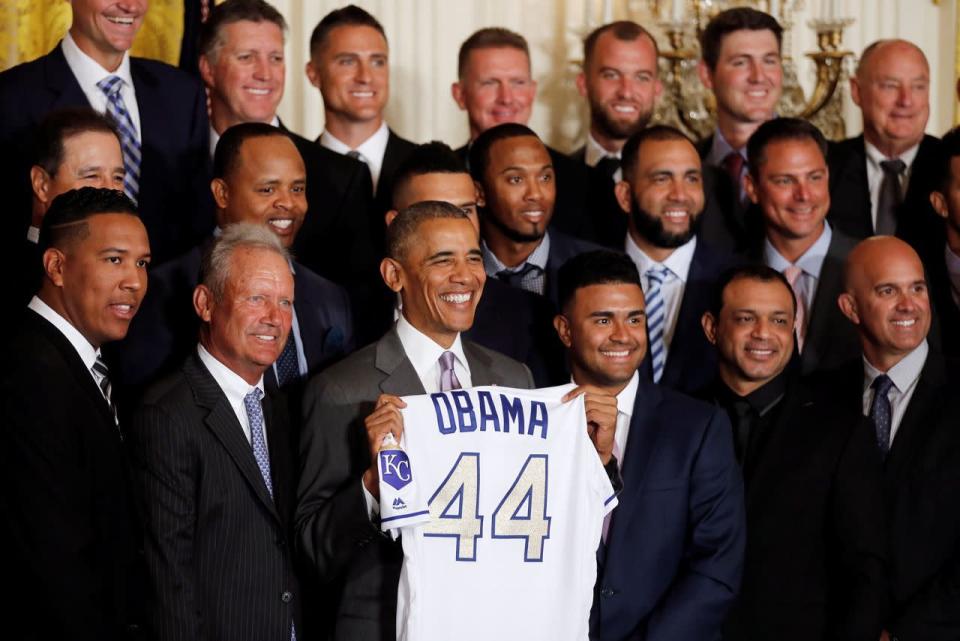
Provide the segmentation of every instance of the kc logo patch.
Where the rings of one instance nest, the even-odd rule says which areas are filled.
[[[412,478],[410,463],[407,454],[401,450],[384,450],[379,453],[379,463],[381,479],[396,490],[400,490],[411,482]]]

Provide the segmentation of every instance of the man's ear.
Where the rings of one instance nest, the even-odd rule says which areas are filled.
[[[859,82],[856,76],[852,76],[850,79],[850,96],[855,105],[859,107],[861,106],[860,93],[860,89]]]
[[[855,298],[849,292],[844,292],[839,295],[837,301],[841,311],[850,321],[856,325],[860,325],[860,321],[858,309]]]
[[[30,172],[30,179],[32,191],[37,200],[47,206],[50,204],[49,191],[52,178],[43,168],[38,165],[32,165]]]
[[[201,55],[198,60],[198,65],[202,81],[203,81],[206,87],[210,88],[214,86],[214,78],[211,63],[206,55]]]
[[[758,200],[757,186],[751,173],[747,172],[744,177],[744,187],[748,197],[752,203],[757,204]]]
[[[63,277],[66,259],[66,255],[59,249],[50,246],[43,254],[42,259],[42,263],[45,275],[56,287],[63,287],[64,277]]]
[[[211,314],[214,303],[214,298],[212,292],[204,284],[198,284],[194,290],[193,295],[193,304],[195,312],[200,319],[205,323],[209,323],[211,319]]]
[[[399,212],[395,209],[391,209],[386,212],[384,217],[385,221],[385,226],[389,227],[389,226],[397,216]]]
[[[698,62],[697,71],[702,84],[709,89],[713,90],[712,76],[710,71],[705,62],[701,60]]]
[[[210,184],[210,188],[217,208],[222,209],[226,209],[229,204],[229,190],[227,185],[223,179],[219,178],[213,178]]]
[[[701,317],[701,325],[707,339],[711,344],[716,345],[717,341],[716,329],[716,319],[712,312],[706,310]]]
[[[559,314],[554,317],[553,324],[560,340],[566,348],[570,348],[572,344],[572,340],[569,321],[564,315]]]
[[[586,78],[585,73],[581,71],[576,77],[575,82],[580,96],[585,98],[587,97],[587,93]]]
[[[623,213],[629,215],[632,207],[632,191],[631,186],[627,181],[622,180],[615,185],[615,193],[616,199]]]
[[[458,106],[461,110],[466,110],[465,98],[464,98],[462,85],[459,80],[451,84],[451,94],[454,100]]]
[[[382,260],[380,266],[380,270],[381,276],[384,282],[390,290],[396,293],[400,293],[403,287],[402,278],[402,267],[399,262],[391,258],[387,257]]]
[[[948,209],[945,195],[936,189],[930,193],[930,201],[933,208],[938,215],[944,219],[948,218],[949,211]]]
[[[486,207],[486,201],[484,188],[480,182],[475,180],[474,182],[476,194],[476,200],[478,207]]]
[[[312,59],[306,62],[305,67],[305,73],[311,85],[312,85],[318,89],[320,89],[320,79],[319,74],[315,67]]]

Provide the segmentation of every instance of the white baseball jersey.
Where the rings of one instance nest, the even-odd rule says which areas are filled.
[[[402,641],[519,639],[532,640],[587,639],[596,570],[596,555],[604,517],[617,503],[608,477],[587,434],[583,396],[563,405],[559,401],[571,385],[541,390],[520,390],[498,387],[481,387],[405,398],[403,444],[410,461],[406,476],[426,505],[409,506],[412,513],[428,509],[429,522],[402,528],[404,559],[400,580],[397,613],[398,638]]]

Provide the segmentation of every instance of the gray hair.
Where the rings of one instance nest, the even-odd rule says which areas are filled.
[[[200,272],[200,283],[210,290],[214,300],[218,302],[222,300],[230,274],[231,257],[235,251],[242,248],[267,250],[276,254],[287,262],[291,261],[291,255],[274,233],[262,225],[243,222],[224,226],[221,233],[203,255]]]

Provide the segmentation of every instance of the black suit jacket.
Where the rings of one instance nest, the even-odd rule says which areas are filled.
[[[695,393],[709,385],[716,376],[717,366],[716,348],[706,339],[701,323],[701,317],[712,305],[718,282],[724,271],[734,265],[733,257],[719,252],[698,239],[689,270],[677,319],[660,384],[687,393]],[[641,365],[641,374],[652,380],[653,372],[649,352]]]
[[[148,232],[154,262],[158,263],[181,254],[202,240],[213,227],[209,158],[209,128],[206,106],[206,94],[197,78],[159,62],[131,57],[130,64],[140,117],[142,157],[138,209]],[[48,55],[0,73],[0,145],[5,151],[0,162],[4,192],[10,197],[9,210],[21,215],[6,217],[2,236],[23,240],[29,225],[30,199],[29,170],[33,159],[32,138],[36,126],[52,109],[90,105],[68,66],[59,44]]]
[[[152,587],[147,616],[156,640],[232,639],[289,641],[293,623],[299,627],[300,595],[293,569],[290,537],[296,478],[295,452],[283,403],[273,402],[269,390],[263,404],[273,492],[270,496],[249,443],[226,396],[195,353],[188,358],[179,372],[152,387],[134,418],[131,438],[136,461],[135,467],[145,520],[145,554]]]
[[[720,627],[739,589],[746,536],[743,485],[733,449],[733,440],[727,415],[717,408],[641,379],[631,416],[628,441],[622,468],[623,487],[611,520],[605,545],[601,545],[594,604],[591,616],[591,638],[606,641],[621,640],[650,641],[692,640],[709,641],[719,639]]]
[[[368,516],[361,478],[370,463],[364,420],[371,412],[380,393],[400,395],[424,394],[424,388],[393,329],[376,343],[368,346],[321,373],[308,384],[304,404],[305,422],[300,449],[302,464],[296,520],[298,546],[328,593],[316,606],[328,611],[334,628],[331,637],[336,641],[395,641],[397,591],[402,557],[402,545],[383,534]],[[532,388],[532,378],[525,365],[464,340],[463,347],[475,386],[497,384],[519,388]]]
[[[758,211],[745,200],[741,200],[739,187],[722,167],[707,164],[706,159],[713,145],[714,134],[698,141],[695,145],[703,163],[704,188],[706,204],[698,235],[716,248],[738,254],[747,254],[762,235],[762,220]]]
[[[834,387],[810,381],[795,382],[775,410],[778,414],[761,439],[745,482],[748,540],[741,593],[724,630],[724,638],[733,641],[806,641],[813,639],[878,640],[881,620],[886,599],[884,577],[885,546],[883,505],[880,489],[881,467],[871,427],[856,407],[845,407]]]
[[[0,425],[4,445],[0,449],[0,524],[0,541],[5,551],[1,574],[7,596],[0,607],[6,623],[5,639],[121,639],[138,608],[141,575],[136,572],[137,530],[123,444],[111,410],[91,374],[63,333],[32,310],[26,310],[19,330],[7,340],[6,364],[0,377],[0,409],[5,417]]]
[[[382,235],[385,230],[384,216],[387,211],[393,208],[393,197],[394,179],[396,172],[407,156],[416,148],[416,144],[399,136],[390,129],[376,190],[374,213],[374,221],[378,225],[371,227]]]
[[[883,488],[889,523],[890,562],[889,581],[891,604],[883,625],[900,640],[948,641],[960,638],[960,512],[956,508],[956,498],[960,493],[960,431],[957,427],[960,408],[957,391],[960,380],[960,362],[947,360],[931,349],[884,464]],[[861,410],[863,371],[862,359],[857,359],[839,370],[834,381],[845,389],[848,404]]]
[[[828,218],[832,225],[853,238],[860,239],[874,235],[867,172],[867,160],[864,137],[860,136],[829,144],[828,159],[830,178],[831,208]],[[925,134],[910,170],[910,179],[903,203],[897,213],[897,236],[912,244],[927,265],[937,249],[941,251],[945,240],[942,219],[935,214],[929,201],[929,193],[937,187],[936,182],[940,172],[939,139]]]
[[[951,285],[942,250],[940,260],[927,266],[927,274],[930,290],[930,297],[935,314],[935,326],[939,329],[941,352],[945,355],[954,358],[960,358],[960,310],[953,298]]]
[[[481,299],[477,305],[473,326],[462,335],[474,343],[495,351],[527,365],[532,373],[537,387],[545,387],[570,382],[565,363],[565,351],[553,327],[553,319],[556,313],[554,305],[544,297],[503,283],[493,276],[488,276]]]
[[[545,290],[544,294],[555,306],[559,306],[559,292],[557,280],[557,274],[561,266],[571,258],[585,252],[601,249],[599,245],[568,235],[551,227],[549,232],[550,248],[545,273]]]
[[[195,349],[200,323],[192,304],[192,293],[198,283],[202,250],[197,247],[179,258],[151,271],[148,290],[124,340],[113,345],[109,352],[111,370],[116,371],[125,395],[136,398],[146,385],[177,370],[185,358]],[[301,341],[309,372],[315,372],[353,349],[354,342],[351,306],[345,290],[301,265],[294,262],[294,286],[295,306]],[[272,367],[264,375],[276,382]]]

